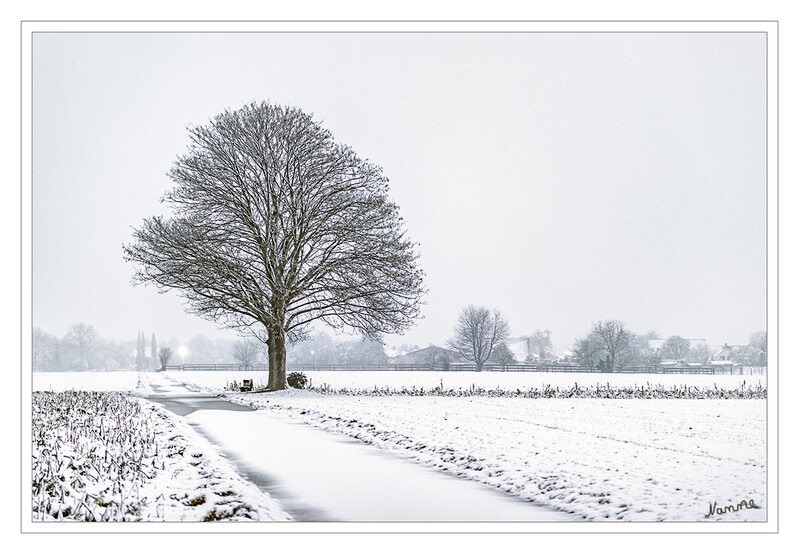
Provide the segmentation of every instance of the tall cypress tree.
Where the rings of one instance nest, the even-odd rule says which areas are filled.
[[[158,369],[159,365],[158,364],[158,351],[155,333],[153,333],[151,340],[151,348],[150,350],[152,366],[153,369]]]

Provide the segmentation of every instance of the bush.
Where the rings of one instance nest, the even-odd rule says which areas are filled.
[[[291,372],[287,377],[287,382],[289,386],[293,388],[302,389],[306,388],[308,383],[308,379],[303,373],[299,372]]]

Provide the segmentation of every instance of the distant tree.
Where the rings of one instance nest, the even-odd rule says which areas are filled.
[[[173,356],[173,352],[171,348],[167,347],[162,347],[159,352],[158,357],[160,363],[160,367],[161,371],[166,370],[166,366],[168,365],[171,360]]]
[[[150,356],[152,363],[153,370],[158,368],[158,351],[155,333],[153,333],[151,339],[150,353],[152,354]]]
[[[477,307],[473,305],[469,305],[460,312],[453,331],[453,337],[449,339],[448,345],[466,359],[475,362],[478,371],[482,370],[484,364],[491,356],[495,348],[501,343],[507,340],[509,333],[509,324],[497,309],[491,311],[484,307]]]
[[[601,359],[603,363],[603,368],[610,371],[627,367],[635,361],[636,355],[634,348],[635,335],[627,329],[623,323],[617,320],[594,322],[591,332],[585,337],[576,341],[572,348],[573,356],[582,364],[597,367]]]
[[[508,346],[506,342],[501,342],[496,346],[492,355],[491,360],[495,360],[500,365],[504,368],[506,368],[510,365],[512,365],[516,362],[515,355]]]
[[[246,371],[253,365],[257,363],[261,356],[262,352],[262,344],[254,339],[245,338],[234,343],[232,351],[233,356]]]
[[[131,369],[134,360],[129,345],[124,342],[119,342],[101,339],[98,344],[98,348],[96,354],[96,358],[99,362],[100,367],[107,369]]]
[[[577,339],[571,348],[572,356],[572,360],[580,365],[593,368],[598,366],[600,360],[601,349],[597,341],[590,336]]]
[[[176,186],[164,196],[175,217],[150,217],[134,233],[134,243],[123,247],[125,259],[137,265],[134,281],[176,291],[184,297],[191,313],[255,336],[267,345],[269,364],[268,390],[286,389],[286,342],[303,337],[312,322],[321,321],[336,328],[350,328],[370,336],[403,331],[418,317],[424,290],[414,243],[408,239],[397,206],[390,200],[387,181],[379,167],[360,159],[350,147],[334,142],[332,134],[299,109],[262,102],[217,115],[208,125],[191,128],[189,153],[178,158],[169,175]]]
[[[767,364],[767,335],[765,331],[757,332],[750,335],[749,346],[757,352],[757,362],[755,366],[765,367]]]
[[[678,336],[671,336],[666,340],[661,349],[662,358],[672,360],[685,360],[689,355],[691,351],[691,342]]]
[[[767,340],[765,332],[758,332],[750,335],[749,345],[733,349],[732,359],[735,363],[743,366],[756,367],[765,367],[767,364]]]
[[[387,355],[385,354],[384,345],[380,338],[372,338],[365,336],[359,340],[347,341],[339,343],[336,348],[337,354],[337,363],[365,365],[376,365],[385,364],[387,360]]]
[[[304,341],[295,343],[291,345],[287,353],[287,359],[293,363],[302,364],[333,364],[340,363],[339,361],[336,343],[328,333],[324,332],[320,332],[311,336]]]
[[[755,348],[749,345],[745,345],[745,346],[734,348],[731,357],[732,361],[737,364],[742,366],[753,367],[760,366],[762,352]]]
[[[444,370],[449,370],[451,365],[451,353],[444,348],[436,347],[430,344],[430,348],[427,363],[432,367],[441,368]]]
[[[703,341],[693,345],[690,350],[685,359],[687,361],[693,363],[707,364],[710,358],[710,353],[707,345]]]
[[[643,335],[634,334],[630,346],[632,352],[630,362],[630,364],[638,367],[650,367],[656,365],[659,360],[659,356],[655,352],[649,345],[649,341],[657,337],[652,331]]]
[[[75,350],[77,357],[78,367],[82,370],[90,369],[91,362],[99,340],[99,336],[93,327],[82,322],[70,326],[71,328],[63,341]]]
[[[144,333],[140,331],[137,336],[136,361],[136,370],[140,371],[146,369],[147,365],[146,363],[145,346],[145,342]]]
[[[32,367],[33,371],[60,371],[64,369],[59,366],[61,351],[61,345],[58,338],[49,334],[37,327],[32,330]]]
[[[617,320],[609,320],[595,323],[592,332],[598,342],[600,347],[607,357],[607,361],[612,369],[619,369],[628,366],[634,357],[634,353],[631,347],[634,339],[634,334],[627,330],[624,324]]]

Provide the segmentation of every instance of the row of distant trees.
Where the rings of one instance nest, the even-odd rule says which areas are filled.
[[[653,332],[641,335],[630,331],[623,322],[616,320],[606,320],[594,323],[587,335],[576,340],[566,361],[589,367],[610,371],[632,367],[652,367],[669,360],[706,364],[710,362],[712,354],[704,342],[694,343],[679,336],[670,336],[659,349],[652,349],[649,341],[660,338]],[[510,365],[517,362],[507,343],[510,336],[510,326],[499,310],[470,305],[460,312],[453,330],[453,334],[447,344],[464,358],[475,363],[479,371],[486,364]],[[767,341],[765,331],[751,334],[749,344],[731,348],[731,361],[743,366],[766,366]],[[538,330],[530,338],[530,350],[538,355],[538,360],[543,360],[544,356],[552,347],[549,330]],[[533,362],[532,356],[524,361]]]
[[[161,368],[173,358],[173,349],[169,347],[158,348],[155,334],[147,341],[144,333],[139,332],[136,341],[130,340],[115,341],[103,338],[92,325],[80,322],[72,325],[66,335],[58,337],[39,328],[34,328],[32,334],[32,365],[34,371],[54,371],[119,370],[135,369],[140,370],[153,370]]]
[[[110,369],[128,369],[132,367],[131,342],[116,342],[103,339],[91,325],[81,322],[72,325],[66,335],[60,337],[50,334],[39,328],[34,328],[32,335],[32,362],[34,371],[79,371],[99,368]]]
[[[60,339],[37,328],[33,330],[33,367],[35,371],[63,371],[131,369],[145,370],[162,368],[171,363],[229,363],[233,361],[245,367],[266,363],[269,354],[262,342],[249,338],[233,341],[222,339],[214,340],[198,335],[184,343],[189,353],[187,359],[176,359],[177,341],[173,337],[169,346],[159,347],[154,333],[148,342],[141,331],[135,341],[111,341],[102,338],[92,326],[81,322],[71,326],[68,333]],[[653,332],[641,335],[634,333],[618,320],[607,320],[594,323],[588,334],[575,341],[565,361],[609,371],[631,367],[654,366],[668,360],[707,364],[713,356],[705,343],[696,343],[678,336],[669,337],[658,350],[650,348],[650,340],[660,338]],[[480,371],[486,364],[507,366],[523,361],[528,363],[541,360],[552,349],[551,332],[538,330],[529,338],[530,350],[539,357],[517,360],[507,343],[510,336],[510,326],[500,311],[470,305],[463,309],[458,317],[447,346],[475,364]],[[344,341],[337,340],[322,331],[288,347],[289,363],[328,365],[340,364],[361,365],[379,365],[387,363],[388,359],[382,339],[365,337]],[[766,366],[766,332],[752,333],[748,345],[738,346],[731,351],[732,361],[743,366]],[[431,351],[429,363],[446,366],[452,361],[442,348]]]
[[[33,330],[32,350],[34,371],[81,371],[98,369],[109,370],[121,370],[125,369],[148,370],[160,369],[171,363],[225,364],[234,362],[246,367],[264,363],[268,358],[263,342],[249,338],[239,340],[213,339],[198,335],[183,343],[187,352],[185,360],[177,354],[179,344],[176,338],[171,339],[167,346],[159,347],[154,332],[148,340],[143,332],[138,333],[136,340],[113,341],[102,338],[93,326],[81,322],[71,326],[68,333],[63,338],[52,335],[39,328]],[[291,346],[288,353],[290,363],[317,364],[345,364],[360,365],[385,364],[388,359],[382,340],[365,337],[346,341],[336,340],[327,333],[321,332]]]
[[[131,340],[116,341],[104,339],[93,326],[80,321],[72,325],[66,335],[59,337],[46,332],[40,328],[34,328],[32,334],[32,363],[34,371],[58,371],[117,370],[128,369],[147,370],[160,368],[173,356],[171,347],[158,348],[155,333],[152,334],[149,343],[145,338],[145,334],[140,332],[135,343]]]
[[[385,364],[388,360],[383,341],[376,338],[363,337],[345,341],[337,341],[327,333],[321,332],[288,346],[287,359],[289,363],[304,364],[333,365],[347,364],[352,365],[378,365]],[[264,348],[264,344],[254,339],[242,339],[233,344],[232,355],[238,364],[247,367],[257,364],[265,363],[268,358],[268,351]]]
[[[571,349],[571,360],[581,365],[600,368],[609,371],[631,367],[644,367],[655,366],[666,361],[677,361],[706,364],[710,362],[713,354],[704,342],[693,343],[689,340],[678,336],[670,336],[659,349],[653,349],[650,345],[650,340],[660,338],[653,332],[642,335],[637,334],[628,329],[623,322],[616,320],[607,320],[594,323],[590,332],[584,337],[577,339]],[[767,340],[765,332],[755,332],[750,335],[749,343],[731,349],[731,361],[741,366],[765,366],[767,361]]]

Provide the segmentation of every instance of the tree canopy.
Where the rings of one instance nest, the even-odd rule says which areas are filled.
[[[359,158],[350,147],[334,142],[332,134],[299,109],[260,103],[221,113],[204,126],[190,128],[189,153],[179,157],[169,174],[175,185],[162,199],[173,210],[173,217],[149,217],[134,233],[134,242],[123,247],[126,260],[136,263],[135,283],[153,284],[161,291],[177,290],[186,300],[189,312],[257,337],[269,347],[270,389],[285,388],[286,340],[302,339],[310,323],[318,320],[337,328],[346,326],[369,336],[404,331],[418,316],[423,289],[423,273],[418,266],[414,243],[408,238],[397,206],[388,199],[388,181],[379,167]]]
[[[495,349],[508,338],[510,329],[506,320],[498,310],[491,311],[484,307],[469,305],[460,312],[454,328],[452,338],[448,341],[448,345],[459,353],[465,358],[474,362],[478,371],[482,370],[484,363],[488,361]]]

